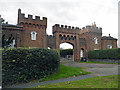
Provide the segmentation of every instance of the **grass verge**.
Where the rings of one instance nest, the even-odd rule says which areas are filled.
[[[34,88],[118,88],[118,75],[111,75],[109,76],[102,76],[90,78],[79,80],[67,82],[62,83],[58,83],[46,85],[41,85],[37,87]]]
[[[119,64],[117,63],[110,63],[102,62],[90,61],[85,62],[77,61],[79,63],[90,63],[103,64]]]
[[[82,71],[84,70],[81,70],[85,68],[77,67],[72,67],[68,66],[60,65],[60,70],[56,73],[50,76],[46,77],[43,79],[41,80],[43,81],[54,80],[64,78],[68,78],[69,77],[81,75],[90,74],[90,72]]]

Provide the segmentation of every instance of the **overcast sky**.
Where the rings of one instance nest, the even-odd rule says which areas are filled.
[[[28,14],[32,14],[34,18],[35,15],[48,18],[48,25],[47,32],[48,34],[52,34],[52,26],[55,24],[60,24],[72,26],[79,27],[81,28],[87,25],[91,25],[94,21],[98,27],[102,27],[103,35],[104,36],[108,36],[109,32],[110,33],[112,37],[118,38],[118,1],[120,0],[0,0],[0,13],[2,17],[3,18],[11,24],[17,24],[17,19],[18,9],[21,8],[23,14],[24,12],[25,14],[26,18]]]

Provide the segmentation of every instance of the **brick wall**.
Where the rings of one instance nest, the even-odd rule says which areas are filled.
[[[21,13],[21,11],[19,8],[18,13],[18,25],[24,26],[23,27],[23,33],[22,31],[23,37],[23,46],[26,47],[33,47],[46,48],[47,47],[47,43],[46,39],[47,37],[46,33],[47,23],[47,18],[43,17],[43,18],[41,21],[39,16],[35,16],[35,18],[34,20],[32,15],[28,15],[28,18],[26,18],[24,13]],[[34,30],[37,34],[36,35],[36,40],[31,40],[31,32],[33,32]]]

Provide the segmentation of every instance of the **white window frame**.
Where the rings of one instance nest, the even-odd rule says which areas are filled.
[[[80,52],[80,57],[84,57],[83,56],[84,51],[82,49]]]
[[[38,34],[34,31],[32,31],[31,34],[31,40],[36,40],[36,35]]]
[[[98,40],[95,36],[94,40],[95,44],[98,44]]]

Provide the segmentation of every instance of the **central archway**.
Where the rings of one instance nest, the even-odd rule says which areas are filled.
[[[74,29],[74,27],[71,28],[69,25],[68,28],[65,24],[65,26],[61,25],[61,27],[59,24],[55,24],[53,27],[53,35],[55,42],[54,46],[55,44],[54,48],[55,47],[56,50],[60,51],[60,44],[63,43],[68,43],[72,45],[73,47],[73,60],[76,61],[80,60],[80,46],[79,42],[80,44],[79,38],[80,40],[80,37],[78,33],[78,28]]]
[[[74,46],[72,44],[65,42],[63,43],[61,43],[60,46],[60,52],[61,60],[66,61],[70,60],[68,61],[74,61],[73,57],[74,59],[73,55],[74,51],[73,53]]]
[[[60,52],[60,48],[61,44],[65,44],[63,43],[68,44],[72,47],[73,51],[72,60],[75,61],[76,60],[77,52],[77,47],[76,47],[74,42],[72,42],[65,40],[59,40],[58,49]],[[66,45],[66,47],[67,47],[67,46]],[[68,48],[69,48],[69,47],[68,46]]]

